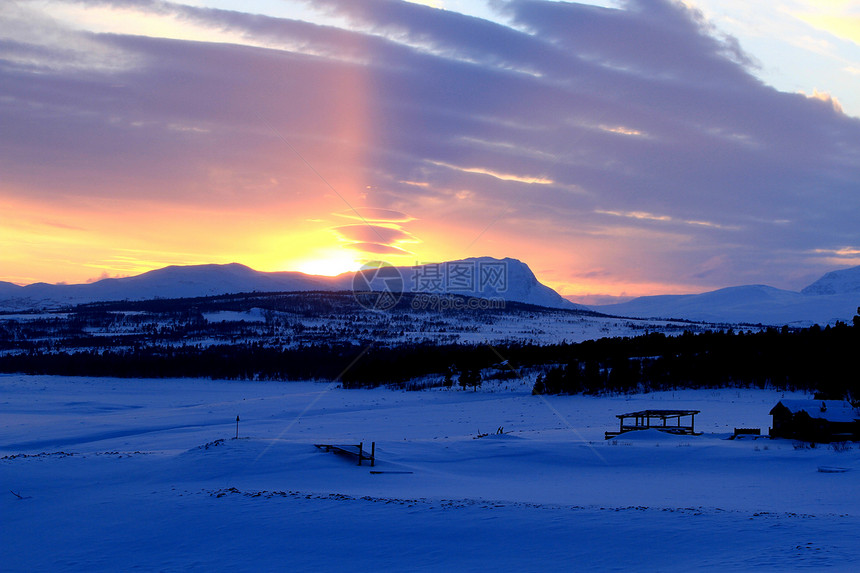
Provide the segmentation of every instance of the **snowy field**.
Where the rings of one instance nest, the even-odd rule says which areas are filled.
[[[0,375],[0,540],[2,571],[263,571],[560,571],[807,570],[856,571],[860,558],[860,448],[837,451],[828,445],[802,449],[789,440],[724,440],[734,427],[769,427],[768,411],[779,399],[804,396],[757,390],[680,391],[616,397],[531,397],[531,381],[485,384],[478,392],[442,389],[419,392],[341,389],[332,384],[102,379]],[[646,431],[605,442],[603,432],[617,428],[616,414],[649,408],[699,409],[695,424],[705,435],[685,438]],[[314,443],[349,444],[376,441],[376,467],[315,449]],[[819,467],[848,468],[844,473],[820,473]]]

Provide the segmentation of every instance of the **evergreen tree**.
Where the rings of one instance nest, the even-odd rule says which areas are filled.
[[[532,392],[533,395],[542,395],[546,393],[546,387],[544,381],[544,374],[540,373],[537,377],[536,381],[533,387]]]
[[[470,383],[470,377],[468,369],[462,369],[458,377],[458,383],[464,391]]]

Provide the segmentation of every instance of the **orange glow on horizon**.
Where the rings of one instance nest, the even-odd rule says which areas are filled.
[[[369,260],[381,260],[399,267],[475,256],[513,257],[524,262],[535,272],[539,281],[565,296],[603,295],[624,296],[695,293],[709,290],[700,286],[628,281],[607,277],[581,279],[577,267],[588,263],[582,251],[575,257],[561,248],[549,252],[538,239],[526,241],[505,231],[503,223],[489,229],[467,252],[462,251],[483,228],[484,223],[464,228],[455,221],[414,220],[408,229],[422,239],[415,252],[402,255],[380,255],[348,248],[323,221],[292,221],[286,231],[280,210],[242,212],[235,209],[201,211],[198,207],[174,206],[168,210],[157,204],[141,202],[98,202],[56,206],[35,202],[16,202],[0,199],[0,212],[16,214],[0,227],[0,270],[15,269],[15,274],[0,275],[0,280],[24,285],[37,282],[81,284],[103,278],[132,276],[167,266],[238,262],[260,271],[298,271],[308,274],[332,276],[356,270]]]
[[[6,200],[0,196],[0,212],[15,214],[4,219],[0,229],[0,280],[22,285],[38,282],[79,284],[107,277],[132,276],[169,265],[222,264],[238,262],[262,271],[276,271],[290,269],[314,256],[314,251],[324,247],[345,252],[331,232],[317,224],[301,220],[284,223],[284,209],[244,210],[229,208],[204,210],[195,206],[165,206],[150,202],[112,200],[84,201],[66,205],[52,205],[39,202]]]
[[[202,209],[198,207],[129,200],[80,200],[73,204],[53,205],[35,201],[13,201],[0,197],[0,213],[14,213],[0,227],[0,280],[22,285],[38,282],[80,284],[103,278],[133,276],[170,265],[221,264],[237,262],[263,272],[290,271],[331,276],[356,270],[369,260],[380,260],[399,267],[479,256],[512,257],[530,266],[540,282],[568,297],[592,295],[629,296],[696,293],[711,290],[708,286],[634,280],[600,270],[600,261],[610,259],[599,241],[582,241],[575,254],[561,246],[548,250],[544,237],[534,236],[524,240],[505,220],[458,221],[441,215],[433,219],[415,219],[403,224],[406,230],[420,239],[411,252],[402,254],[379,254],[358,250],[333,232],[339,218],[329,211],[328,219],[309,218],[320,213],[321,208],[341,207],[331,198],[298,206]],[[836,256],[832,253],[815,253],[820,257]]]

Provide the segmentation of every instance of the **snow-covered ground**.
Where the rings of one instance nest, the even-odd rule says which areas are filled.
[[[808,449],[784,440],[724,440],[734,427],[769,427],[768,411],[780,399],[802,396],[757,390],[702,390],[610,397],[530,396],[531,380],[486,383],[478,392],[440,389],[431,391],[343,390],[334,384],[0,376],[0,561],[3,571],[230,570],[497,571],[662,570],[777,571],[797,569],[853,571],[860,562],[860,448],[837,451],[827,445]],[[603,432],[617,428],[616,414],[649,408],[699,409],[695,424],[705,435],[686,438],[645,431],[605,442]],[[374,468],[316,449],[315,443],[349,444],[376,441],[377,464]],[[845,473],[819,473],[823,466],[847,468]]]

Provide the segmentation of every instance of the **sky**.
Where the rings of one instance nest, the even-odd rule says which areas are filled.
[[[442,0],[419,3],[390,0],[205,0],[178,2],[152,0],[13,0],[0,3],[0,281],[70,283],[133,275],[168,265],[239,262],[261,271],[298,270],[322,275],[354,270],[371,259],[406,265],[480,256],[511,257],[527,262],[541,281],[575,300],[593,303],[640,295],[699,292],[741,284],[767,284],[796,291],[828,271],[860,263],[860,2],[840,0],[752,2],[737,0],[639,0],[574,3],[533,0]]]

